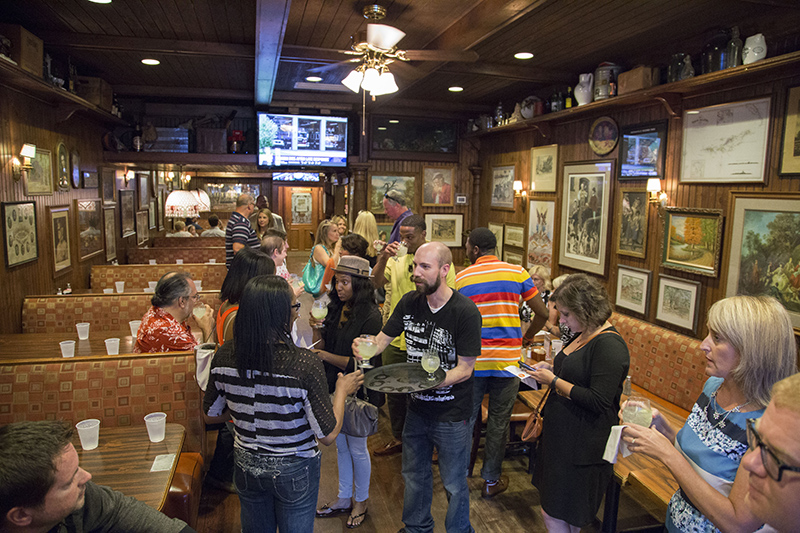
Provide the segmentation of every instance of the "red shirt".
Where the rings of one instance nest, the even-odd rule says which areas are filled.
[[[189,326],[185,323],[180,323],[170,314],[161,308],[153,306],[145,313],[138,331],[136,344],[134,348],[134,353],[154,353],[192,350],[197,344]]]

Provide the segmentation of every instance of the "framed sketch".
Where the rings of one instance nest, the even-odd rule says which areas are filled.
[[[157,220],[158,222],[158,231],[163,231],[165,228],[164,220],[165,218],[165,208],[166,192],[164,187],[160,187],[159,192]]]
[[[384,214],[383,199],[386,193],[393,197],[398,194],[405,202],[407,207],[412,210],[416,210],[416,175],[398,175],[372,174],[370,177],[370,193],[369,210],[376,214]]]
[[[105,244],[106,256],[106,261],[111,261],[116,259],[116,207],[104,207]]]
[[[506,223],[504,226],[504,245],[524,248],[525,244],[525,226],[520,224],[510,224]]]
[[[504,228],[503,224],[500,224],[489,222],[487,226],[490,231],[495,235],[497,243],[495,254],[498,258],[502,257],[504,246]]]
[[[73,150],[71,153],[71,173],[72,187],[76,189],[80,188],[81,183],[80,162],[80,157],[77,151]]]
[[[48,211],[50,219],[50,231],[52,242],[52,248],[54,261],[53,270],[54,278],[70,271],[72,266],[69,225],[69,214],[70,208],[67,204],[66,206],[60,206],[48,207]]]
[[[156,200],[149,200],[149,211],[148,209],[149,216],[149,229],[156,229],[156,219],[157,215],[156,206]]]
[[[621,148],[619,155],[619,180],[647,178],[656,178],[663,179],[664,175],[668,122],[667,120],[636,125],[622,128]]]
[[[731,103],[683,111],[683,137],[680,181],[684,183],[729,183],[764,182],[765,168],[769,135],[770,97],[753,100]]]
[[[596,119],[590,128],[588,136],[588,142],[590,147],[594,153],[600,156],[604,156],[612,152],[617,145],[619,138],[619,131],[617,123],[610,117],[606,116]]]
[[[388,239],[391,234],[392,229],[394,224],[377,224],[379,239],[383,241],[388,241]]]
[[[431,167],[423,166],[423,206],[452,206],[454,195],[454,181],[455,167]]]
[[[137,183],[138,187],[139,197],[138,209],[143,210],[148,208],[149,193],[148,192],[149,173],[145,172],[136,172],[137,179]]]
[[[722,237],[722,227],[723,221],[722,210],[712,209],[667,207],[664,219],[662,250],[662,266],[686,272],[712,277],[718,277]]]
[[[135,220],[136,214],[135,206],[134,191],[130,190],[120,190],[119,193],[120,215],[121,237],[124,238],[136,234]]]
[[[426,214],[425,219],[427,230],[427,238],[431,241],[436,241],[441,242],[449,247],[462,247],[462,236],[463,214]]]
[[[527,268],[537,265],[543,265],[552,270],[555,201],[530,200],[528,231],[527,256]]]
[[[76,233],[78,237],[79,260],[83,261],[102,253],[104,246],[102,211],[102,203],[100,199],[86,199],[74,200],[76,213]]]
[[[43,195],[53,195],[53,172],[51,156],[51,151],[44,149],[37,148],[35,157],[31,159],[31,164],[32,168],[25,174],[24,188],[26,196]]]
[[[60,142],[57,146],[56,151],[56,167],[57,185],[59,190],[70,190],[70,176],[69,153],[64,143]]]
[[[141,246],[146,244],[149,238],[149,234],[148,219],[149,216],[147,210],[141,211],[136,211],[136,227],[137,245]]]
[[[531,161],[530,165],[531,171],[531,192],[556,192],[556,179],[558,159],[558,144],[543,146],[531,148]]]
[[[100,169],[100,175],[103,201],[105,205],[115,205],[117,200],[116,175],[114,168],[105,167]]]
[[[651,271],[623,265],[618,265],[617,270],[617,285],[615,306],[622,307],[646,316],[649,306]]]
[[[777,192],[773,193],[732,192],[729,204],[733,216],[727,235],[729,261],[727,271],[726,296],[743,295],[770,295],[776,297],[787,310],[796,331],[800,334],[800,302],[797,297],[797,284],[800,279],[797,256],[797,246],[800,241],[800,193]]]
[[[503,254],[503,261],[508,263],[522,266],[523,262],[523,254],[521,250],[513,250],[506,248]]]
[[[84,171],[81,172],[82,176],[82,184],[84,189],[91,188],[98,188],[99,184],[99,178],[97,172]]]
[[[491,205],[492,208],[514,211],[515,207],[515,194],[513,189],[513,185],[515,178],[515,165],[492,167],[492,182]]]
[[[563,192],[559,257],[559,264],[604,276],[607,250],[610,186],[613,167],[612,160],[569,163],[565,164],[563,172]]]
[[[800,86],[788,88],[787,93],[786,115],[784,119],[783,138],[781,148],[781,154],[780,175],[796,175],[800,174]]]
[[[35,202],[2,202],[3,229],[6,257],[6,266],[9,268],[24,264],[38,259],[38,239],[35,206]]]
[[[642,258],[646,257],[646,244],[648,232],[648,215],[649,207],[648,192],[643,188],[635,189],[621,189],[621,204],[616,208],[617,248],[617,254]]]
[[[701,283],[660,274],[659,281],[656,320],[667,323],[696,332],[697,322],[697,310],[699,303]]]

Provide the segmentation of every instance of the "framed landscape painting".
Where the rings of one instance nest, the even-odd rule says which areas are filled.
[[[462,247],[462,236],[463,214],[426,214],[425,219],[427,230],[427,236],[428,240],[441,242],[449,247]]]
[[[701,284],[698,282],[677,278],[671,276],[661,275],[659,279],[658,298],[656,316],[656,320],[668,323],[695,332],[697,325],[697,310],[699,303]]]
[[[651,271],[622,265],[618,265],[618,273],[615,305],[641,314],[646,316],[649,305]]]
[[[500,166],[492,168],[492,187],[491,200],[490,204],[492,208],[514,211],[515,195],[513,188],[513,184],[515,180],[515,165],[510,166]]]
[[[369,210],[376,214],[384,214],[383,199],[385,194],[392,196],[399,194],[405,201],[407,207],[412,210],[416,210],[416,192],[415,194],[416,175],[395,175],[375,174],[370,176],[370,193]]]
[[[99,199],[79,200],[75,200],[76,223],[79,253],[78,256],[81,262],[102,253],[104,246],[102,210],[102,201]]]
[[[712,277],[718,277],[722,237],[722,227],[723,221],[722,210],[714,209],[690,208],[667,207],[664,221],[662,251],[662,266],[686,272]]]
[[[70,271],[72,266],[71,257],[71,251],[69,225],[69,214],[70,208],[67,204],[66,206],[58,206],[48,207],[48,211],[50,216],[50,226],[54,261],[53,270],[54,277],[64,274]]]
[[[530,200],[528,231],[527,258],[527,268],[537,265],[543,265],[550,269],[552,268],[555,201]]]
[[[646,244],[648,232],[648,213],[649,203],[647,189],[623,189],[621,203],[617,209],[617,254],[644,258],[646,253]]]

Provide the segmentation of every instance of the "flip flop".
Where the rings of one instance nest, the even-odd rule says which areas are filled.
[[[364,518],[367,514],[367,509],[365,509],[364,512],[357,515],[350,515],[348,522],[345,526],[350,529],[354,529],[359,527],[364,523]],[[354,524],[354,521],[360,518],[362,519],[358,524]]]
[[[316,511],[316,517],[323,518],[337,516],[342,514],[349,513],[352,509],[352,507],[344,508],[333,508],[326,504],[324,506]]]

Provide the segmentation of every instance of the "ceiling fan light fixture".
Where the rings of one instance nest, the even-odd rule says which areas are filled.
[[[529,52],[519,52],[515,54],[514,53],[514,58],[522,60],[526,60],[530,59],[534,57],[534,54],[533,54]]]
[[[367,24],[367,42],[373,47],[384,50],[390,50],[395,47],[400,40],[407,34],[398,29],[388,25],[380,24]]]
[[[363,79],[361,83],[361,88],[367,91],[372,91],[376,86],[380,77],[380,73],[377,69],[373,67],[368,67],[364,73]]]
[[[349,75],[340,82],[355,93],[359,92],[364,75],[359,69],[355,69],[348,74]]]
[[[387,70],[380,75],[373,87],[369,90],[372,96],[378,96],[397,92],[399,89],[396,83],[394,76]]]

